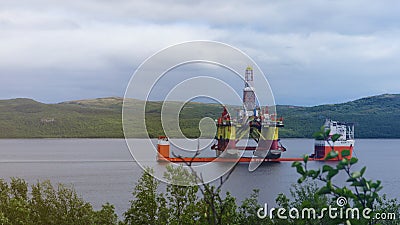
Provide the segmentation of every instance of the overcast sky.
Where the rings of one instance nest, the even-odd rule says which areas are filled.
[[[67,1],[28,1],[0,0],[0,99],[27,97],[40,101],[53,103],[69,100],[113,96],[123,96],[130,77],[143,60],[164,47],[186,41],[202,39],[220,41],[237,47],[254,59],[264,72],[271,86],[278,104],[310,105],[342,102],[372,95],[387,93],[400,93],[400,1],[367,1],[363,0],[323,1],[264,1],[231,1],[227,3],[216,1],[167,1],[129,0],[107,1],[103,0]]]

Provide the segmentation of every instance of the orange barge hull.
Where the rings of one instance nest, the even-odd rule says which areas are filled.
[[[235,161],[242,162],[247,162],[245,163],[252,162],[257,162],[261,161],[266,162],[280,162],[284,161],[289,162],[299,161],[303,161],[303,158],[284,158],[270,159],[264,158],[266,159],[256,158],[238,158],[240,159],[232,158],[213,157],[191,158],[172,158],[158,157],[158,161],[163,162],[161,161],[178,162],[229,162],[237,162]],[[319,159],[309,158],[308,161],[324,161],[324,159]]]

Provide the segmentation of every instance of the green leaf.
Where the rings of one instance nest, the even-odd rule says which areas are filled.
[[[357,178],[361,177],[362,176],[361,173],[362,172],[356,171],[352,173],[351,172],[351,177],[356,179]]]
[[[321,126],[320,130],[314,133],[313,136],[316,140],[327,140],[329,136],[330,131],[329,129],[327,130],[326,131],[324,126]]]
[[[307,162],[309,158],[309,155],[304,155],[303,159],[304,163],[308,163]]]
[[[325,140],[324,137],[323,133],[319,132],[315,132],[313,135],[314,139],[319,140]]]
[[[379,187],[381,183],[380,179],[379,181],[378,179],[375,183],[374,181],[371,185],[371,188],[375,188],[375,189]]]
[[[370,184],[372,182],[366,182],[365,184],[365,188],[366,190],[370,190],[371,189]]]
[[[297,180],[298,183],[301,184],[306,178],[307,177],[303,176],[301,177]]]
[[[360,187],[364,186],[362,182],[357,181],[353,181],[350,186],[356,186]]]
[[[344,157],[351,155],[350,154],[350,150],[346,150],[348,149],[341,151],[341,156]]]
[[[320,170],[316,170],[313,176],[311,177],[314,179],[315,179],[320,175],[321,171]]]
[[[323,165],[322,172],[325,172],[333,170],[333,168],[331,166],[327,165]]]
[[[325,140],[328,138],[331,130],[329,129],[327,129],[324,133]]]
[[[339,170],[340,170],[344,169],[344,165],[340,163],[335,167]]]
[[[296,167],[297,173],[298,173],[302,175],[305,175],[305,172],[302,166],[298,166]]]
[[[326,160],[332,159],[337,157],[338,155],[338,153],[337,152],[332,150],[332,151],[329,152],[325,159]]]
[[[335,142],[342,136],[339,134],[333,134],[331,138],[332,141]]]
[[[297,161],[296,161],[292,163],[292,167],[296,167],[301,166],[301,163]]]
[[[308,172],[307,170],[307,176],[309,177],[313,177],[311,178],[316,179],[320,173],[320,170],[309,170]]]
[[[350,160],[350,164],[352,165],[358,162],[358,159],[354,157],[353,156]]]
[[[363,175],[364,174],[366,170],[366,166],[364,166],[360,171],[361,175]]]
[[[333,177],[338,174],[339,171],[336,169],[332,169],[334,170],[329,171],[327,177],[328,181],[329,180]]]
[[[352,182],[356,181],[356,179],[351,177],[347,179],[346,182]]]

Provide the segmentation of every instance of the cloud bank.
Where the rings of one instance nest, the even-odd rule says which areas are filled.
[[[224,2],[202,1],[88,1],[0,1],[0,98],[29,97],[46,102],[58,102],[66,100],[110,96],[122,96],[131,75],[141,62],[162,48],[185,41],[203,39],[220,41],[240,48],[257,62],[267,76],[278,104],[312,105],[345,101],[375,94],[400,92],[400,1],[236,1]]]

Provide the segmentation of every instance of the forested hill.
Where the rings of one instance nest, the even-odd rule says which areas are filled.
[[[54,104],[45,104],[29,99],[20,99],[0,100],[0,138],[20,138],[71,137],[98,137],[123,138],[121,118],[122,98],[111,97],[95,99],[71,101]],[[342,121],[355,123],[357,138],[400,138],[400,94],[386,94],[361,99],[345,103],[324,105],[309,107],[278,105],[277,110],[278,114],[284,117],[285,127],[280,130],[281,137],[300,137],[311,138],[313,132],[319,129],[326,118]],[[184,108],[180,116],[181,127],[185,134],[192,137],[198,135],[198,121],[205,116],[216,118],[220,115],[221,107],[215,104],[197,103],[189,103]],[[150,102],[147,106],[146,121],[150,136],[155,137],[161,134],[160,118],[161,102]],[[136,137],[143,137],[143,132],[138,132]]]
[[[312,133],[321,126],[325,118],[329,118],[345,122],[355,122],[355,134],[357,138],[400,138],[400,94],[386,94],[376,96],[368,97],[340,104],[334,104],[322,105],[311,107],[281,106],[277,106],[277,112],[285,118],[285,127],[281,133],[282,137],[311,137]]]

